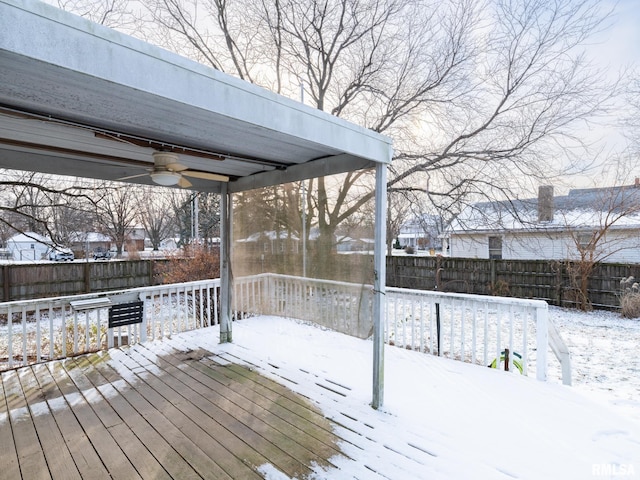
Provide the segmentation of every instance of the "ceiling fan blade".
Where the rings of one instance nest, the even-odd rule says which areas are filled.
[[[143,173],[145,174],[140,174],[124,177],[116,179],[116,181],[123,181],[140,177],[146,176],[150,175],[147,173]]]
[[[192,184],[190,181],[183,177],[182,176],[178,183],[178,186],[182,188],[188,188],[192,186]]]
[[[188,167],[183,165],[176,162],[177,163],[171,163],[166,165],[166,168],[175,172],[181,172],[188,169]]]
[[[227,176],[206,172],[202,172],[189,170],[185,170],[180,173],[184,176],[187,176],[195,178],[199,178],[201,179],[214,181],[227,182],[229,181],[229,177]]]

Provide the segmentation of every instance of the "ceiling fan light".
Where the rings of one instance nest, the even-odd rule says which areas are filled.
[[[182,176],[178,173],[170,171],[162,171],[160,172],[154,172],[150,174],[151,177],[154,183],[164,186],[172,186],[178,184]]]

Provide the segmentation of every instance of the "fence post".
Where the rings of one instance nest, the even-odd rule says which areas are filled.
[[[2,269],[3,271],[3,297],[2,301],[5,302],[11,301],[10,294],[10,265],[3,265]]]
[[[544,307],[538,307],[536,310],[536,346],[537,350],[536,369],[536,376],[539,381],[547,381],[548,355],[549,342],[548,323],[548,308]]]
[[[490,284],[492,289],[494,289],[496,282],[496,260],[494,259],[490,259]]]
[[[87,262],[83,264],[84,268],[84,277],[85,293],[90,293],[91,291],[91,280],[90,263]]]

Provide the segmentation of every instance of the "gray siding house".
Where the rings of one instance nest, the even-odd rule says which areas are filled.
[[[451,225],[446,234],[450,255],[456,257],[537,260],[575,260],[586,254],[597,261],[617,263],[640,263],[640,178],[634,184],[627,186],[570,190],[567,196],[553,196],[553,187],[547,186],[540,187],[538,198],[477,203],[463,211]]]

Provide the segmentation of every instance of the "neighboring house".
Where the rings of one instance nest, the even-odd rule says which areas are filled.
[[[85,252],[87,251],[90,253],[96,250],[110,250],[112,243],[111,238],[101,233],[95,232],[76,232],[70,235],[71,248],[74,252],[81,253],[86,256]]]
[[[177,250],[179,245],[180,241],[179,237],[172,237],[162,240],[160,243],[160,250],[167,251],[173,251]]]
[[[125,250],[130,251],[135,251],[139,252],[144,251],[145,245],[146,231],[144,227],[138,226],[137,227],[133,227],[127,230],[126,235],[125,246]]]
[[[580,252],[593,255],[594,260],[619,263],[640,263],[640,179],[632,186],[571,190],[567,196],[554,196],[552,186],[540,187],[538,198],[520,200],[477,203],[464,210],[451,225],[446,233],[450,255],[456,257],[537,260],[561,260],[580,259]],[[604,230],[606,234],[598,241],[592,240]]]
[[[300,247],[300,239],[295,235],[284,230],[279,232],[273,231],[265,231],[255,233],[246,238],[237,240],[235,245],[246,254],[253,254],[257,253],[262,254],[299,253]]]
[[[409,246],[418,249],[441,248],[442,242],[438,226],[441,222],[438,216],[425,214],[419,217],[415,217],[403,224],[397,237],[399,243],[401,248]]]
[[[17,234],[9,238],[6,243],[7,250],[10,254],[12,259],[17,261],[26,260],[36,261],[45,259],[52,243],[50,239],[33,232],[27,232],[25,233]]]
[[[336,249],[338,253],[357,252],[373,252],[375,243],[374,239],[364,238],[353,238],[346,236],[338,237]]]

